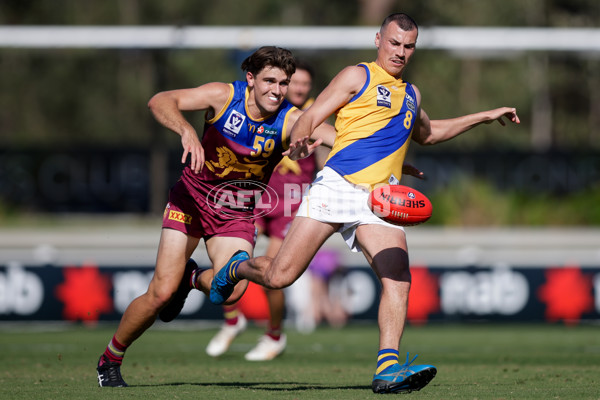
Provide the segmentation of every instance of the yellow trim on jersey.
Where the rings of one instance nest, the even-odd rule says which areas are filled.
[[[213,118],[209,119],[206,120],[207,123],[212,124],[218,120],[224,113],[225,111],[228,107],[230,103],[233,98],[234,92],[233,84],[229,83],[227,85],[229,86],[230,90],[229,96],[221,109]]]

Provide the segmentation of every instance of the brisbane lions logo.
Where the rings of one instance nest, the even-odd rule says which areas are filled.
[[[205,164],[209,170],[222,179],[233,172],[244,173],[246,179],[253,176],[261,180],[264,176],[263,168],[268,164],[267,160],[256,161],[254,162],[245,157],[244,158],[244,162],[240,162],[232,150],[226,147],[217,147],[217,154],[218,160],[216,161],[208,160]],[[215,172],[218,169],[223,169],[220,173]]]

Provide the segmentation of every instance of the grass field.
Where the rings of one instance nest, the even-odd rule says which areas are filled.
[[[341,330],[322,328],[309,335],[288,331],[288,349],[282,357],[267,363],[248,363],[242,358],[261,333],[261,329],[253,327],[240,336],[226,355],[218,359],[210,359],[203,350],[216,329],[191,329],[171,330],[159,325],[152,328],[128,350],[122,372],[130,388],[97,388],[95,362],[114,332],[114,325],[93,328],[34,325],[4,326],[0,331],[0,398],[5,399],[338,399],[363,399],[379,396],[372,393],[370,387],[376,357],[378,333],[375,325],[349,325]],[[408,396],[425,399],[600,399],[600,326],[465,324],[461,325],[433,325],[407,328],[401,349],[401,360],[406,352],[419,353],[418,363],[432,363],[438,368],[438,376],[425,388]]]

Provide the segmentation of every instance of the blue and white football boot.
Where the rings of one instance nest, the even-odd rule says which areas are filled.
[[[211,285],[211,289],[209,298],[212,303],[216,305],[222,304],[230,297],[233,292],[238,280],[234,277],[230,275],[231,266],[246,260],[250,258],[248,253],[243,250],[239,250],[233,254],[224,267],[220,269],[218,273],[214,277]]]
[[[395,364],[390,366],[378,374],[374,375],[372,383],[372,389],[374,393],[409,393],[413,391],[418,391],[424,387],[435,377],[437,370],[433,365],[409,365],[417,358],[418,354],[409,362],[409,356],[407,352],[407,358],[405,364]]]

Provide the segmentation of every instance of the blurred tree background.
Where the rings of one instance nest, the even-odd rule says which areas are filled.
[[[67,49],[30,49],[0,48],[0,150],[4,155],[20,151],[59,151],[100,148],[105,149],[151,151],[158,148],[176,151],[180,148],[178,136],[163,132],[152,119],[146,107],[147,102],[156,91],[195,86],[212,81],[229,82],[242,77],[239,65],[246,51],[194,49],[147,50]],[[479,127],[475,133],[427,150],[434,153],[476,154],[514,152],[538,154],[571,153],[600,154],[600,54],[581,54],[573,52],[509,52],[488,57],[422,49],[417,52],[404,77],[419,87],[423,95],[423,106],[432,118],[441,119],[505,105],[517,107],[522,123],[519,127],[502,128],[496,124]],[[203,0],[116,0],[94,1],[68,0],[3,0],[0,4],[0,25],[159,25],[182,26],[229,25],[308,26],[378,26],[387,14],[400,11],[410,14],[422,26],[543,27],[600,27],[600,2],[596,0],[435,0],[413,1],[374,0],[304,0],[223,0],[210,2]],[[453,225],[556,224],[599,225],[600,215],[585,212],[600,202],[600,186],[598,181],[578,191],[525,195],[518,190],[504,190],[484,181],[459,181],[451,182],[452,192],[445,186],[429,193],[437,209],[446,211],[435,214],[432,223]],[[375,59],[375,47],[370,51],[294,51],[297,55],[313,64],[317,72],[315,95],[344,66]],[[516,210],[542,204],[551,209],[541,209],[539,218]],[[0,213],[23,211],[18,204],[8,205],[0,199]],[[196,125],[201,126],[203,115],[189,115]],[[410,151],[419,154],[421,149],[413,145]],[[155,213],[160,206],[149,206]],[[597,177],[600,166],[595,163]]]

